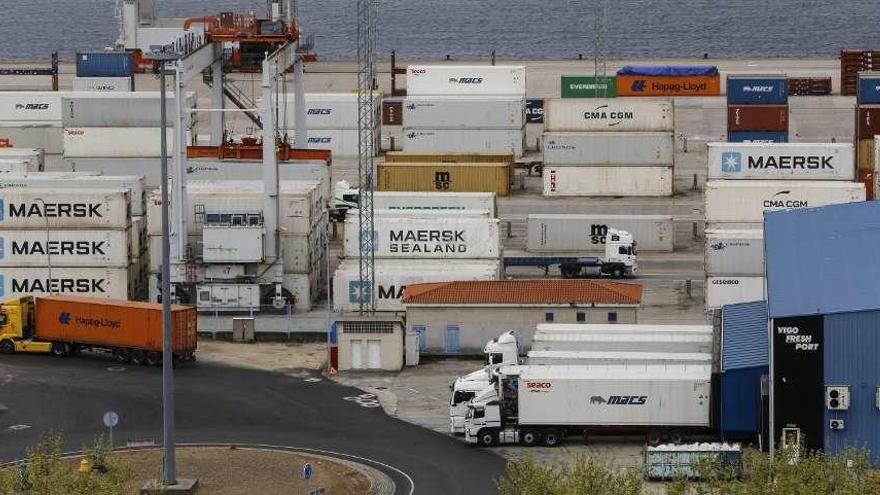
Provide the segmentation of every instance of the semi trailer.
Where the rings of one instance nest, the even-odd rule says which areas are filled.
[[[711,433],[711,365],[581,366],[500,366],[494,373],[492,386],[480,393],[469,403],[464,424],[466,442],[487,447],[502,444],[543,445],[551,447],[559,445],[567,435],[575,432],[585,435],[612,431],[644,434],[649,444],[657,444],[664,440],[679,444],[690,434]]]
[[[549,334],[537,333],[532,340],[532,350],[549,351],[598,351],[621,352],[643,352],[647,351],[656,352],[708,353],[712,352],[713,339],[711,334],[655,334],[621,333],[567,334]]]
[[[6,300],[0,307],[0,354],[25,353],[45,353],[60,357],[77,354],[85,350],[109,353],[120,363],[142,364],[156,366],[162,362],[163,330],[162,304],[98,298],[53,295],[44,297],[24,296]],[[173,362],[194,360],[197,346],[197,314],[195,308],[173,305],[171,310]]]
[[[538,267],[544,269],[545,274],[549,274],[550,267],[558,267],[562,278],[610,277],[618,279],[633,277],[637,271],[637,256],[636,243],[629,232],[612,229],[608,229],[605,245],[605,253],[603,257],[537,256],[505,256],[503,260],[505,269],[512,267]]]

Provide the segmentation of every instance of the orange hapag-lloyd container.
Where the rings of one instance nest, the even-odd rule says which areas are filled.
[[[34,333],[38,340],[107,348],[137,349],[147,351],[162,352],[162,304],[109,299],[68,296],[35,297],[35,310]],[[172,332],[172,348],[177,358],[191,359],[197,346],[197,312],[195,308],[173,304],[171,308]]]
[[[715,96],[720,95],[720,75],[710,76],[657,76],[617,75],[617,96]]]

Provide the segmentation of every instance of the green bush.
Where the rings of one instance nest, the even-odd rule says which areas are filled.
[[[503,476],[495,481],[501,495],[640,495],[644,485],[641,473],[635,470],[616,471],[591,459],[577,456],[571,466],[544,466],[539,464],[531,457],[510,461]]]

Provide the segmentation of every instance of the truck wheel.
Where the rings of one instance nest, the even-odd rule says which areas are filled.
[[[554,447],[558,446],[561,440],[559,434],[556,430],[548,430],[543,433],[543,442],[545,446],[550,447]]]
[[[161,362],[161,353],[154,351],[150,351],[146,353],[145,361],[148,366],[158,366]]]
[[[669,434],[669,441],[674,444],[678,445],[684,443],[684,436],[681,432],[675,431],[674,431]]]
[[[563,278],[570,279],[575,278],[580,272],[580,268],[572,266],[561,266],[560,269]]]
[[[0,354],[13,354],[15,350],[14,344],[9,340],[5,340],[0,343]]]
[[[646,441],[648,445],[652,446],[656,446],[660,444],[662,439],[661,433],[655,430],[651,430],[646,435]]]
[[[619,267],[617,267],[612,270],[612,277],[616,279],[622,279],[623,277],[623,269]]]
[[[62,357],[67,356],[68,352],[66,344],[60,343],[53,343],[51,347],[51,355],[58,357]]]
[[[536,432],[532,431],[524,431],[520,437],[520,441],[522,445],[530,447],[536,445],[538,441],[538,436]]]
[[[119,363],[123,364],[129,362],[130,358],[130,354],[128,350],[123,348],[116,348],[113,352],[114,359]]]
[[[130,357],[132,364],[137,365],[141,365],[145,364],[145,360],[144,351],[137,349],[133,349],[130,353]]]
[[[478,438],[480,446],[485,447],[491,447],[495,445],[496,441],[496,437],[494,432],[490,430],[485,430],[480,432]]]

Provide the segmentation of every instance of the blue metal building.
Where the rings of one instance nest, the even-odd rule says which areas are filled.
[[[723,437],[739,439],[756,439],[761,435],[765,424],[765,407],[766,397],[762,400],[762,382],[768,374],[769,352],[767,328],[767,308],[765,300],[724,306],[722,312],[721,376],[720,393],[721,398],[720,417],[720,430]]]

